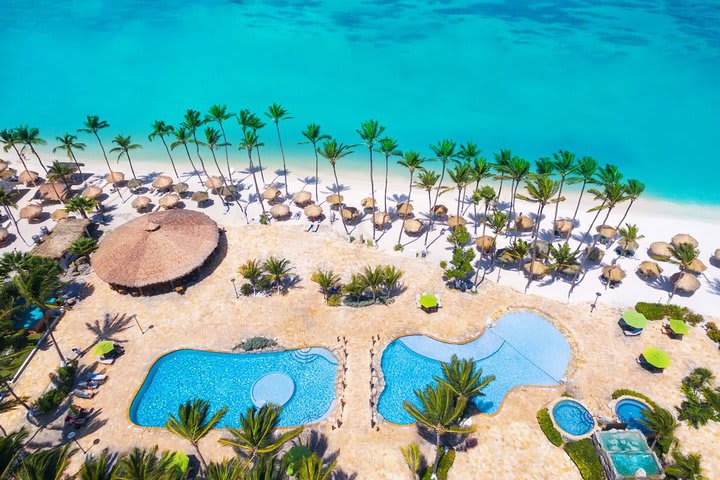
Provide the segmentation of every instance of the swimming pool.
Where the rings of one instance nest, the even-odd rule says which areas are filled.
[[[647,409],[651,408],[643,402],[639,400],[631,398],[622,398],[615,404],[615,412],[620,422],[628,424],[628,428],[637,429],[647,435],[653,432],[640,422],[640,420],[645,418],[641,411]]]
[[[338,365],[336,359],[329,350],[320,347],[277,352],[233,354],[194,350],[177,350],[158,359],[150,369],[141,387],[132,401],[129,412],[130,420],[140,426],[160,427],[164,426],[170,414],[176,414],[179,405],[189,400],[199,398],[209,401],[212,413],[225,405],[229,410],[218,427],[238,427],[240,415],[253,405],[259,406],[266,402],[285,402],[279,421],[279,426],[293,426],[313,423],[325,417],[331,410],[335,397],[335,380]]]
[[[589,411],[583,405],[576,401],[571,399],[565,399],[556,403],[552,410],[552,416],[555,422],[560,429],[569,434],[577,437],[586,435],[594,429],[595,425],[595,421]]]
[[[461,358],[474,358],[478,366],[483,369],[483,375],[495,375],[496,379],[484,390],[485,395],[475,398],[473,402],[479,411],[490,414],[498,411],[505,396],[512,388],[522,385],[550,386],[560,384],[570,358],[570,345],[560,332],[542,316],[528,312],[514,312],[502,316],[495,325],[486,329],[482,336],[471,342],[463,344],[445,343],[420,334],[397,338],[382,353],[381,368],[384,376],[385,386],[378,400],[378,411],[387,421],[398,424],[410,424],[414,420],[402,407],[403,401],[408,400],[415,404],[419,404],[413,392],[435,382],[433,376],[442,376],[441,362],[448,362],[455,353]]]
[[[613,471],[609,478],[634,478],[640,469],[644,470],[646,477],[657,476],[663,471],[658,458],[648,445],[644,435],[636,430],[611,430],[596,432],[593,437],[593,441],[599,453],[604,459],[603,464],[609,466]]]

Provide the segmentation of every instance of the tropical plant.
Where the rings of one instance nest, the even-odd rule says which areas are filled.
[[[88,256],[97,249],[97,240],[89,237],[81,237],[72,242],[69,247],[68,251],[80,257],[84,257]]]
[[[635,179],[629,179],[625,185],[625,194],[629,200],[628,206],[623,216],[618,223],[618,227],[623,224],[631,208],[636,200],[641,196],[645,189],[645,185],[641,182]]]
[[[73,161],[82,178],[85,179],[80,166],[75,155],[75,151],[84,151],[86,146],[83,142],[77,142],[77,136],[67,133],[65,135],[56,137],[56,140],[60,143],[55,147],[53,149],[53,154],[59,150],[65,151],[67,157]]]
[[[704,474],[702,466],[702,459],[701,455],[695,453],[691,453],[687,455],[682,454],[680,451],[676,450],[672,452],[673,463],[665,468],[665,473],[673,479],[682,480],[709,480]]]
[[[196,168],[189,150],[188,144],[193,140],[190,131],[186,127],[182,126],[180,128],[174,129],[171,132],[175,139],[171,144],[170,148],[173,150],[181,145],[184,147],[187,156],[192,169],[202,184],[203,180],[197,168]],[[202,166],[202,171],[208,179],[209,175],[205,168],[204,163]]]
[[[601,225],[605,225],[610,214],[617,205],[627,199],[624,188],[620,183],[610,183],[604,185],[602,190],[594,188],[588,189],[588,192],[594,195],[596,201],[601,201],[600,205],[598,205],[588,210],[588,212],[597,212],[584,237],[587,237],[591,232],[600,212],[604,210],[607,212],[604,220]],[[588,251],[590,251],[596,246],[600,235],[596,235]],[[582,244],[578,244],[577,250],[580,250]]]
[[[193,143],[196,148],[196,155],[200,161],[201,167],[207,178],[209,178],[203,159],[200,153],[200,148],[201,142],[198,141],[197,136],[197,130],[206,123],[204,119],[201,119],[201,115],[200,112],[192,109],[187,109],[183,117],[183,121],[180,125],[182,129],[186,130],[187,138],[188,139],[181,143]]]
[[[11,475],[18,465],[18,459],[24,452],[24,446],[29,434],[25,428],[21,428],[20,430],[14,431],[7,434],[3,431],[3,435],[0,439],[0,478],[11,478]]]
[[[340,185],[337,174],[336,166],[338,160],[352,153],[349,146],[339,143],[334,139],[329,139],[324,141],[322,145],[316,151],[329,162],[332,168],[336,186],[339,194]],[[349,235],[349,231],[342,215],[339,216],[347,236]]]
[[[227,141],[226,133],[225,132],[223,122],[233,117],[234,115],[227,112],[227,106],[223,104],[214,104],[209,109],[208,113],[205,117],[205,121],[208,122],[213,121],[218,123],[222,136],[222,143],[217,145],[225,147],[226,165],[229,179],[231,185],[233,182],[231,167],[230,169],[228,146],[230,145]]]
[[[76,477],[77,480],[115,480],[118,467],[118,463],[109,455],[107,451],[103,451],[100,455],[86,459]]]
[[[378,143],[379,147],[375,151],[384,155],[385,159],[385,169],[384,192],[383,198],[384,202],[383,209],[384,213],[388,211],[387,202],[388,195],[387,193],[389,169],[389,160],[391,156],[402,156],[402,152],[399,150],[398,145],[395,139],[389,137],[381,138]]]
[[[373,302],[376,301],[378,293],[381,291],[384,283],[384,269],[380,266],[373,267],[365,266],[359,276],[361,281],[365,288],[370,290]]]
[[[169,147],[166,140],[166,137],[173,134],[175,129],[172,125],[168,125],[162,120],[154,120],[152,127],[152,132],[148,136],[148,141],[152,142],[155,138],[159,138],[163,144],[170,161],[172,167],[177,179],[181,178],[178,172]]]
[[[118,462],[114,477],[114,480],[167,480],[176,479],[177,475],[177,469],[173,464],[172,459],[172,455],[166,452],[159,455],[157,446],[149,450],[144,450],[136,447],[128,454],[122,457]]]
[[[419,480],[419,472],[422,462],[423,458],[418,446],[416,443],[411,443],[404,447],[400,447],[400,449],[406,464],[411,473],[413,480]]]
[[[435,153],[436,159],[441,162],[442,167],[437,190],[431,208],[431,212],[437,204],[438,199],[442,186],[448,162],[456,158],[457,157],[456,148],[456,142],[448,139],[444,139],[429,147]],[[428,234],[434,224],[434,216],[431,216],[430,225],[428,229]],[[427,248],[427,233],[426,235],[425,246]]]
[[[267,273],[269,281],[276,287],[278,292],[282,289],[283,283],[287,278],[292,268],[290,265],[290,261],[284,258],[277,258],[272,256],[263,262],[261,267],[263,271]]]
[[[68,212],[78,212],[83,218],[88,219],[88,215],[97,205],[97,200],[87,198],[81,195],[79,195],[66,200],[65,207]]]
[[[375,120],[372,119],[361,123],[360,129],[356,130],[356,131],[362,140],[364,145],[368,146],[369,155],[370,173],[371,197],[373,200],[373,207],[374,209],[376,204],[375,199],[374,177],[373,150],[378,139],[385,129],[385,127],[379,125],[379,123]],[[375,240],[376,228],[372,229],[373,240]]]
[[[257,180],[252,158],[252,151],[262,144],[254,130],[247,130],[244,134],[244,136],[238,148],[247,150],[250,169],[259,203],[261,207],[263,217],[267,216]]]
[[[398,164],[407,168],[410,174],[409,186],[407,204],[410,205],[411,203],[414,174],[418,170],[423,170],[422,166],[425,161],[425,159],[421,157],[419,153],[415,151],[407,151],[403,156],[402,160],[398,160]],[[397,245],[401,245],[402,234],[404,230],[407,215],[403,215],[402,225],[399,233]]]
[[[651,448],[658,446],[661,455],[667,455],[675,443],[675,431],[679,425],[670,411],[659,407],[651,408],[641,410],[640,423],[652,432],[652,439]]]
[[[27,171],[29,170],[25,162],[25,158],[19,148],[18,150],[18,145],[23,145],[16,133],[15,129],[7,130],[9,129],[0,130],[0,142],[4,143],[3,149],[6,153],[12,148],[16,153],[23,166],[24,170]]]
[[[317,454],[313,453],[312,455],[303,457],[298,474],[298,480],[328,480],[334,469],[337,463],[334,459],[329,465],[324,465],[322,459]]]
[[[431,191],[434,189],[439,180],[440,176],[437,172],[430,170],[421,170],[418,174],[418,179],[415,186],[427,192],[428,200],[428,207],[431,217],[432,215],[433,207],[431,195]]]
[[[691,244],[687,243],[682,243],[676,246],[671,246],[670,250],[672,254],[671,260],[675,263],[679,265],[681,270],[685,271],[699,256],[699,250]]]
[[[187,440],[195,449],[202,464],[204,469],[207,470],[207,464],[199,448],[199,442],[222,418],[228,411],[228,407],[223,407],[210,416],[209,411],[210,405],[208,401],[200,399],[190,400],[179,406],[177,417],[171,414],[166,424],[166,428],[171,432]]]
[[[557,246],[550,244],[549,247],[549,255],[552,262],[546,267],[550,270],[556,273],[575,269],[579,272],[578,254],[572,251],[568,243],[565,243]]]
[[[440,383],[446,386],[459,398],[469,402],[474,398],[478,396],[483,395],[482,391],[495,379],[495,375],[482,376],[482,368],[478,368],[473,358],[465,359],[459,359],[454,353],[449,363],[441,362],[443,373],[443,377],[435,376],[433,378]]]
[[[474,176],[470,165],[466,163],[461,163],[450,169],[449,168],[448,173],[458,192],[456,216],[460,218],[462,198],[466,186],[473,181]]]
[[[130,150],[133,150],[142,148],[141,145],[132,143],[131,135],[123,136],[125,135],[117,135],[112,142],[118,146],[109,149],[111,153],[118,153],[118,161],[123,155],[128,160],[132,175],[135,180],[137,178],[134,170],[130,155]]]
[[[541,157],[535,161],[535,173],[529,175],[536,176],[549,176],[553,174],[554,170],[554,162],[548,157]]]
[[[269,118],[275,123],[277,135],[281,153],[283,164],[283,170],[285,190],[286,196],[289,195],[288,191],[287,170],[283,146],[282,143],[279,125],[280,120],[285,120],[293,118],[286,109],[277,103],[273,103],[265,114]]]
[[[46,143],[39,135],[39,130],[33,127],[29,127],[25,125],[21,125],[14,130],[15,135],[18,141],[30,148],[31,151],[40,164],[44,172],[47,173],[48,171],[41,159],[34,146],[45,145]]]
[[[80,132],[90,133],[94,135],[101,149],[109,173],[112,173],[112,169],[109,162],[103,143],[99,136],[99,131],[110,126],[108,122],[104,120],[100,120],[98,116],[92,115],[88,115],[84,123],[84,127],[78,130]]]
[[[497,198],[497,194],[494,189],[490,186],[486,185],[475,191],[484,204],[483,225],[482,235],[485,235],[485,231],[487,223],[488,217],[488,211],[491,205],[495,202]]]
[[[559,188],[557,198],[561,198],[564,185],[569,175],[573,173],[577,167],[575,160],[575,154],[565,150],[561,150],[557,153],[554,153],[553,170],[560,177],[559,184]],[[555,211],[553,221],[553,226],[557,220],[559,204],[559,200],[555,204]]]
[[[237,458],[232,458],[230,459],[225,459],[220,462],[211,462],[207,467],[205,474],[205,478],[208,480],[240,480],[242,477],[242,466],[238,463]]]
[[[319,160],[317,146],[318,142],[331,138],[328,136],[330,135],[322,134],[320,125],[313,123],[311,123],[300,133],[308,140],[300,143],[307,144],[311,144],[315,158],[315,200],[319,202],[319,193],[318,189],[319,185]]]
[[[568,184],[574,184],[581,183],[581,189],[572,219],[573,226],[575,223],[582,199],[586,189],[587,185],[595,183],[595,177],[598,167],[597,161],[591,157],[585,155],[578,163],[574,171],[572,176],[567,179]],[[569,241],[569,236],[566,242],[567,244]]]
[[[47,179],[52,182],[59,180],[63,182],[67,189],[68,195],[70,192],[70,186],[69,181],[75,169],[67,165],[63,164],[56,160],[52,162],[52,163],[48,170],[47,175]],[[55,190],[56,195],[60,198],[60,196],[56,189]],[[54,189],[54,183],[53,186]]]
[[[221,137],[222,137],[221,133],[218,129],[211,127],[207,127],[204,132],[205,136],[205,141],[199,143],[210,150],[214,163],[221,179],[227,191],[229,191],[238,206],[239,206],[239,201],[235,193],[235,190],[233,186],[228,184],[223,174],[220,166],[218,163],[215,151],[218,147],[224,147],[227,149],[227,143],[220,143]]]
[[[340,276],[336,274],[331,270],[326,271],[319,269],[311,275],[311,281],[317,283],[323,295],[324,300],[327,304],[330,292],[340,287]]]
[[[516,198],[523,198],[517,196],[517,190],[520,186],[520,182],[524,180],[530,173],[530,162],[514,155],[503,168],[504,174],[506,178],[511,180],[511,190],[510,213],[508,218],[508,222],[513,221],[515,210],[515,202]],[[539,177],[534,177],[531,181],[535,180]]]
[[[18,208],[13,198],[13,191],[7,191],[0,185],[0,204],[3,208],[6,214],[12,221],[16,229],[18,235],[23,241],[27,246],[27,242],[23,236],[18,224],[17,218],[15,216],[12,211],[13,208]]]
[[[498,199],[502,196],[503,181],[507,178],[505,174],[505,170],[510,161],[513,156],[511,150],[507,149],[500,149],[499,152],[494,154],[494,158],[495,162],[492,166],[495,171],[495,178],[500,180],[500,184],[497,197]]]
[[[383,267],[383,274],[382,287],[386,296],[389,297],[393,296],[399,288],[401,278],[404,274],[404,272],[392,265],[387,265]]]
[[[244,279],[248,280],[249,284],[251,285],[253,290],[253,294],[257,294],[257,286],[261,283],[263,276],[263,270],[259,260],[252,259],[247,261],[238,268],[238,272]]]
[[[29,454],[22,459],[14,473],[13,477],[17,480],[60,480],[64,477],[69,465],[70,458],[76,451],[71,449],[69,444],[66,445],[53,447],[53,448],[37,450]]]

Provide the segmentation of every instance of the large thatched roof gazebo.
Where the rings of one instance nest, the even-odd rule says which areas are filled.
[[[220,235],[217,224],[205,214],[190,210],[167,210],[150,213],[127,222],[111,232],[100,242],[98,250],[91,256],[91,263],[98,276],[115,288],[127,291],[135,291],[141,294],[152,294],[164,292],[183,284],[212,258],[218,247]]]

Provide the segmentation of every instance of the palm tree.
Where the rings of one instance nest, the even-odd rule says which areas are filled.
[[[99,456],[94,457],[90,457],[85,461],[76,477],[77,480],[115,480],[119,464],[108,455],[107,451],[103,451]]]
[[[15,128],[15,134],[19,142],[29,147],[31,151],[37,159],[45,173],[47,173],[47,169],[41,159],[34,147],[37,145],[46,145],[46,141],[39,137],[39,130],[36,128],[23,125]]]
[[[417,422],[435,432],[435,438],[436,454],[433,467],[433,475],[436,476],[441,452],[441,436],[447,433],[462,434],[468,434],[474,431],[476,427],[455,425],[465,412],[467,400],[456,397],[451,389],[444,384],[440,383],[435,386],[429,385],[424,390],[416,390],[415,394],[421,405],[421,409],[406,400],[403,403],[403,407]]]
[[[259,129],[264,127],[265,125],[258,117],[247,109],[242,109],[237,116],[238,123],[240,124],[244,136],[249,131],[256,133]],[[258,166],[263,184],[265,184],[264,171],[259,153],[259,145],[257,145],[255,149],[258,155]],[[252,170],[254,168],[251,161],[248,167]]]
[[[220,178],[223,182],[223,184],[230,193],[238,206],[239,206],[239,201],[232,186],[227,183],[216,157],[215,150],[219,147],[227,147],[227,143],[219,143],[221,138],[221,132],[212,127],[207,127],[204,132],[205,134],[205,142],[200,142],[200,144],[210,150],[215,165],[218,171]]]
[[[404,447],[400,447],[401,452],[408,468],[413,476],[413,480],[420,480],[419,473],[420,468],[422,463],[422,454],[419,449],[418,445],[415,443],[411,443]]]
[[[475,191],[479,192],[479,196],[482,200],[484,205],[483,226],[482,235],[485,236],[485,229],[487,224],[488,212],[490,205],[497,200],[497,194],[494,189],[490,186],[487,185]]]
[[[276,287],[278,292],[281,290],[283,282],[293,268],[290,265],[290,261],[284,258],[278,258],[270,256],[266,261],[264,261],[261,267],[263,271],[267,273],[269,281]]]
[[[136,447],[128,454],[120,459],[115,473],[114,480],[170,480],[172,477],[172,473],[176,468],[172,462],[172,455],[165,453],[158,456],[158,449],[156,445],[152,450],[143,450]]]
[[[11,478],[11,475],[18,465],[17,460],[24,452],[25,443],[29,434],[24,427],[16,431],[11,432],[0,437],[0,478]]]
[[[632,244],[637,244],[637,240],[644,238],[644,235],[639,234],[639,228],[634,224],[626,224],[625,226],[619,228],[618,232],[620,236],[620,244],[623,250],[634,250],[634,248],[626,248]],[[627,252],[623,251],[621,253],[625,254]]]
[[[699,256],[699,250],[691,244],[687,243],[683,243],[676,246],[671,246],[670,248],[672,255],[672,261],[680,266],[681,271],[685,271]]]
[[[508,218],[508,222],[513,221],[515,210],[515,202],[517,191],[520,185],[520,182],[526,178],[530,172],[530,162],[519,157],[512,157],[505,167],[506,177],[511,180],[511,191],[510,214]]]
[[[553,174],[555,168],[553,160],[548,157],[541,157],[535,161],[535,173],[530,175],[545,176],[549,176]]]
[[[572,219],[573,226],[575,223],[582,199],[587,185],[595,183],[595,177],[598,167],[597,161],[591,157],[587,156],[580,160],[574,172],[574,175],[568,179],[568,183],[571,184],[581,183],[582,185],[580,193]],[[565,242],[569,242],[569,235]]]
[[[123,155],[127,158],[134,180],[136,177],[130,156],[130,150],[140,149],[142,146],[138,144],[133,144],[130,136],[117,135],[112,142],[118,146],[111,149],[110,150],[111,153],[118,153],[118,161]]]
[[[400,280],[403,275],[403,271],[399,269],[392,265],[387,265],[383,268],[382,281],[382,286],[384,289],[388,298],[397,290]]]
[[[642,409],[639,422],[652,432],[653,441],[652,439],[651,449],[658,445],[662,456],[666,455],[675,444],[675,432],[679,425],[672,413],[669,411],[660,407],[656,407],[653,409]]]
[[[440,176],[437,172],[430,170],[424,170],[424,169],[419,172],[418,176],[418,180],[415,184],[415,186],[421,189],[426,191],[428,198],[428,202],[429,214],[432,215],[433,206],[432,203],[431,192],[435,187],[439,180]]]
[[[433,378],[440,383],[445,385],[459,397],[469,402],[474,398],[478,396],[483,395],[482,390],[486,388],[495,378],[494,374],[482,378],[482,368],[477,368],[474,359],[459,359],[457,355],[453,355],[449,363],[441,362],[443,373],[443,377],[434,376]]]
[[[598,214],[603,210],[607,211],[605,217],[601,225],[606,225],[610,214],[617,205],[629,199],[626,193],[625,187],[619,183],[610,183],[605,185],[604,189],[602,191],[597,189],[589,189],[588,191],[594,195],[597,200],[602,200],[601,205],[592,208],[587,212],[597,211]],[[600,237],[596,236],[591,246],[591,249],[595,247]],[[597,218],[597,213],[586,235],[588,235]]]
[[[704,472],[701,464],[702,460],[701,454],[691,453],[687,455],[682,454],[680,451],[676,450],[672,452],[673,463],[665,468],[665,473],[673,478],[680,480],[708,480],[708,477],[703,475]]]
[[[645,185],[641,182],[634,179],[629,179],[625,185],[625,193],[629,200],[629,204],[622,218],[618,223],[618,228],[625,220],[631,208],[636,200],[641,196],[645,189]]]
[[[333,460],[329,465],[325,466],[321,458],[317,456],[318,455],[314,453],[309,456],[303,457],[301,463],[298,475],[298,480],[328,480],[336,465],[336,460]]]
[[[148,141],[152,141],[156,138],[160,138],[164,146],[171,163],[175,176],[179,179],[180,177],[170,150],[166,141],[165,137],[174,133],[174,128],[172,125],[168,125],[162,120],[154,120],[152,127],[152,132],[148,136]]]
[[[339,143],[334,139],[326,139],[316,151],[329,162],[332,168],[336,186],[339,192],[340,185],[339,182],[336,169],[337,161],[342,158],[352,153],[349,146]],[[345,221],[342,215],[339,216],[347,236],[349,233]]]
[[[276,457],[272,456],[265,456],[258,458],[251,468],[240,471],[240,480],[283,480],[286,478]]]
[[[368,147],[369,154],[370,170],[371,197],[373,200],[373,209],[375,206],[374,172],[373,157],[372,155],[374,147],[379,137],[384,132],[385,127],[379,125],[379,123],[375,120],[372,119],[361,123],[361,128],[356,131],[362,140],[364,145]],[[376,229],[372,228],[374,241]]]
[[[232,171],[230,167],[228,148],[229,145],[224,128],[223,121],[231,118],[235,115],[227,112],[227,106],[223,104],[214,104],[209,109],[208,113],[205,117],[206,122],[214,121],[218,123],[222,134],[223,143],[218,146],[225,146],[226,165],[231,185],[233,182],[232,175]]]
[[[237,448],[242,451],[249,457],[246,466],[250,464],[258,455],[264,455],[272,453],[278,450],[286,443],[299,435],[303,431],[303,427],[298,427],[291,429],[276,438],[275,433],[282,407],[271,404],[266,404],[260,408],[250,407],[245,414],[241,415],[240,420],[241,429],[229,428],[228,430],[233,438],[222,438],[218,441],[222,444]]]
[[[112,173],[112,169],[108,160],[104,146],[99,136],[99,131],[110,126],[108,122],[104,120],[100,120],[98,116],[92,115],[88,115],[84,124],[84,128],[78,129],[79,132],[90,133],[94,135],[102,151],[105,162],[109,173]]]
[[[263,143],[257,143],[255,150],[257,157],[258,162],[258,166],[263,184],[266,185],[264,175],[264,170],[260,153],[260,147],[265,145]],[[258,131],[267,125],[261,121],[259,117],[253,115],[251,118],[250,126],[257,135],[258,133],[258,139],[259,137]]]
[[[70,212],[76,212],[80,213],[83,218],[88,219],[87,213],[91,212],[97,205],[97,200],[89,199],[80,195],[71,198],[67,200],[65,204],[65,208]]]
[[[480,190],[480,182],[490,177],[491,176],[492,166],[485,157],[476,157],[470,159],[469,164],[472,170],[474,181],[475,179],[475,190]],[[469,155],[467,152],[463,155]],[[461,155],[462,153],[462,147],[461,148]],[[467,149],[467,146],[463,147]]]
[[[480,157],[481,150],[475,142],[469,141],[465,144],[460,146],[458,152],[458,157],[465,163],[469,164],[473,170],[474,176],[476,183],[476,188],[479,188],[479,182],[487,176],[490,170],[490,167],[484,157]],[[476,167],[481,167],[479,173],[476,169]]]
[[[494,158],[495,162],[493,165],[493,167],[496,172],[495,178],[500,180],[500,184],[497,197],[500,199],[502,193],[503,183],[504,179],[508,177],[505,176],[505,169],[507,165],[510,161],[513,156],[511,150],[507,149],[500,149],[498,153],[494,154]]]
[[[81,237],[72,242],[68,248],[68,252],[72,253],[80,257],[86,257],[88,256],[97,249],[97,240],[87,237]]]
[[[56,137],[56,140],[60,143],[55,147],[53,149],[53,154],[59,150],[64,150],[68,158],[70,158],[74,163],[84,182],[84,176],[81,170],[80,165],[75,155],[75,151],[84,151],[86,146],[83,142],[77,142],[77,136],[67,133],[65,135]]]
[[[22,153],[18,148],[18,145],[22,145],[15,131],[16,130],[10,130],[4,129],[0,131],[0,142],[4,143],[3,150],[7,153],[11,148],[14,149],[18,157],[22,164],[25,171],[29,171],[29,170],[25,162],[25,159]]]
[[[484,236],[486,227],[489,227],[493,234],[493,245],[497,245],[497,239],[499,235],[506,228],[509,214],[497,209],[495,209],[489,216],[486,212],[483,224],[483,234]],[[495,262],[495,256],[494,254],[490,257],[491,261],[490,268],[493,269]],[[483,280],[484,280],[487,269],[483,273]],[[500,272],[498,272],[498,279],[499,281]],[[477,285],[477,277],[475,282]]]
[[[210,417],[209,414],[209,402],[201,399],[190,400],[179,406],[177,418],[171,414],[166,424],[166,428],[171,432],[189,441],[196,451],[204,469],[207,470],[207,464],[199,448],[199,442],[222,418],[228,411],[228,407],[223,407]]]
[[[205,474],[205,478],[208,480],[239,480],[241,478],[241,467],[238,463],[236,457],[228,460],[227,459],[217,463],[211,462],[207,467]]]
[[[387,203],[387,193],[389,169],[389,158],[392,156],[401,156],[402,154],[398,147],[397,141],[389,137],[384,137],[378,141],[379,148],[375,150],[378,153],[382,153],[385,158],[385,170],[384,193],[383,197],[384,201],[383,211],[388,212]]]
[[[473,179],[473,173],[469,164],[465,163],[460,163],[448,171],[450,177],[455,184],[458,191],[457,205],[457,209],[456,213],[457,217],[460,217],[460,213],[462,200],[463,192],[466,187]]]
[[[208,178],[209,178],[202,156],[200,154],[200,144],[197,139],[197,130],[206,122],[201,117],[200,112],[189,108],[184,115],[184,119],[180,126],[185,128],[192,140],[188,139],[188,142],[196,144],[196,154],[201,164],[201,168]]]
[[[76,450],[71,450],[69,443],[65,445],[53,447],[53,448],[37,450],[25,456],[19,464],[13,476],[17,480],[60,480],[64,478],[70,459]]]
[[[398,161],[398,164],[408,169],[410,176],[408,195],[407,202],[410,206],[413,184],[414,174],[416,170],[423,170],[422,166],[425,161],[425,159],[421,157],[419,153],[415,151],[409,151],[404,154],[403,159]],[[401,240],[406,221],[407,215],[403,215],[402,225],[399,233],[397,245],[401,245]]]
[[[300,133],[308,140],[300,143],[305,144],[311,143],[315,157],[315,201],[319,202],[319,194],[318,190],[319,184],[319,160],[317,148],[318,141],[329,139],[329,135],[321,134],[321,128],[319,124],[311,123]]]
[[[365,266],[362,272],[358,277],[361,284],[366,288],[370,290],[372,296],[372,300],[376,302],[377,294],[381,288],[384,282],[384,273],[383,268],[379,266],[375,267]]]
[[[257,134],[252,130],[247,130],[244,134],[244,136],[238,148],[247,150],[250,168],[257,196],[262,210],[262,214],[265,219],[267,216],[257,180],[252,158],[252,151],[262,144],[259,142]]]
[[[66,187],[68,194],[67,192],[68,197],[70,193],[70,185],[69,180],[75,170],[71,167],[63,164],[56,160],[54,160],[47,172],[47,178],[54,183],[58,179],[64,183]],[[59,197],[57,190],[55,190],[56,195]]]
[[[0,185],[0,204],[4,209],[6,214],[11,220],[15,226],[18,235],[23,241],[27,246],[27,242],[24,237],[23,237],[16,218],[11,209],[14,208],[18,208],[13,198],[13,191],[8,192]]]
[[[311,274],[311,281],[317,283],[320,288],[326,303],[328,303],[329,293],[340,286],[340,276],[336,274],[331,270],[324,271],[320,269]]]
[[[285,184],[285,192],[286,196],[289,195],[288,190],[287,171],[283,147],[280,133],[279,124],[279,120],[289,119],[293,118],[286,109],[279,104],[273,103],[265,114],[269,118],[275,123],[283,164],[283,169]]]
[[[175,138],[175,140],[170,147],[173,150],[181,145],[184,147],[190,164],[192,169],[197,175],[202,186],[203,180],[198,170],[195,166],[189,150],[188,143],[192,143],[192,137],[190,131],[186,127],[182,126],[180,128],[174,129],[171,132]],[[202,171],[209,180],[209,175],[205,168],[204,164],[202,164]]]
[[[257,294],[257,286],[262,279],[263,275],[263,270],[259,261],[254,259],[252,259],[247,261],[238,268],[238,273],[245,279],[249,282],[253,289],[253,294]]]
[[[569,270],[578,269],[576,272],[579,272],[578,265],[577,253],[572,251],[568,243],[564,243],[561,245],[556,246],[552,244],[549,245],[549,255],[551,259],[551,263],[547,268],[555,273]]]
[[[575,160],[575,154],[565,150],[560,150],[559,152],[553,154],[554,160],[553,164],[554,170],[560,178],[559,184],[558,199],[562,196],[563,187],[567,178],[577,167]],[[555,211],[553,221],[553,225],[556,223],[559,206],[559,202],[556,202],[555,207]]]
[[[444,139],[429,147],[432,149],[435,154],[437,159],[441,162],[442,166],[440,178],[433,205],[433,208],[436,204],[441,190],[448,161],[455,159],[457,155],[455,151],[456,145],[454,141],[448,139]],[[431,225],[432,227],[432,220]]]

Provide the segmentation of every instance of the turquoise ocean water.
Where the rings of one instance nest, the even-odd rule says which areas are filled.
[[[0,43],[4,46],[0,80],[0,129],[26,123],[39,127],[45,139],[78,128],[86,114],[97,114],[111,123],[106,136],[129,133],[146,147],[136,158],[158,158],[161,146],[147,144],[148,128],[155,118],[177,123],[186,107],[204,111],[213,103],[226,103],[234,111],[244,108],[262,112],[274,100],[283,103],[296,117],[282,126],[290,155],[310,161],[309,147],[299,144],[299,131],[312,120],[347,144],[358,140],[354,132],[361,120],[377,118],[404,147],[429,153],[428,145],[443,137],[477,141],[488,155],[502,146],[531,160],[563,148],[621,165],[627,176],[643,179],[651,195],[685,201],[720,204],[720,189],[715,188],[716,176],[704,172],[717,169],[720,111],[720,4],[717,0],[558,0],[452,1],[369,0],[358,2],[330,0],[200,0],[183,2],[78,0],[65,2],[0,0]],[[271,159],[277,143],[268,127],[261,133]],[[347,160],[357,165],[367,160],[364,153]],[[237,143],[237,125],[231,126],[230,139]],[[237,153],[238,166],[246,161]]]

